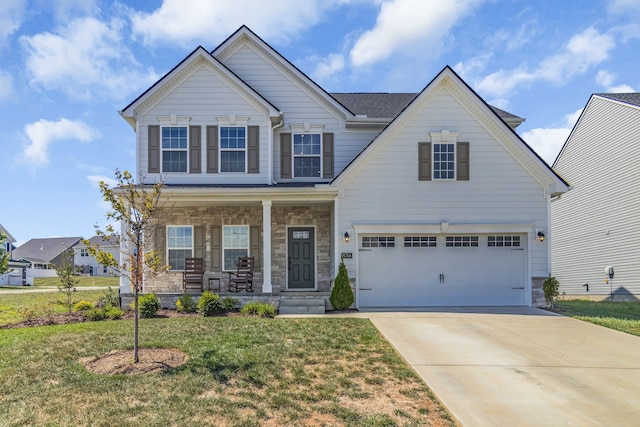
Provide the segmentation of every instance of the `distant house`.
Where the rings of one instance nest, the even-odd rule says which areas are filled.
[[[145,242],[159,251],[172,270],[144,282],[145,292],[182,293],[185,257],[203,258],[206,274],[227,279],[241,257],[255,257],[254,295],[283,300],[294,296],[326,298],[342,260],[347,267],[355,289],[356,307],[464,305],[540,305],[542,281],[550,272],[548,240],[550,199],[566,191],[568,186],[513,130],[523,119],[487,105],[450,67],[445,67],[417,94],[328,93],[244,25],[210,53],[200,46],[120,112],[136,133],[137,172],[146,185],[164,179],[163,200],[169,202],[159,217],[153,238]],[[121,292],[130,292],[127,282],[122,282]]]
[[[560,281],[560,291],[566,295],[600,299],[610,298],[617,299],[640,298],[640,167],[640,93],[597,93],[592,95],[554,163],[554,168],[571,186],[572,190],[551,202],[553,238],[551,242],[552,252],[552,274]]]
[[[114,275],[113,269],[109,267],[105,267],[99,264],[95,257],[90,254],[89,250],[82,240],[73,246],[74,254],[74,265],[76,266],[79,273],[91,276],[109,276]],[[88,240],[91,246],[98,246],[103,250],[112,254],[116,260],[119,260],[120,252],[119,239],[113,237],[112,241],[106,240],[100,236],[95,236]]]
[[[59,238],[53,238],[31,239],[19,247],[13,250],[12,261],[25,263],[29,269],[36,270],[51,270],[62,264],[63,254],[66,250],[70,249],[80,241],[83,237],[61,237]]]
[[[14,248],[16,247],[14,245],[16,241],[16,240],[0,223],[0,232],[2,232],[6,237],[6,239],[3,245],[6,252],[9,253],[9,259],[11,259],[11,255]]]

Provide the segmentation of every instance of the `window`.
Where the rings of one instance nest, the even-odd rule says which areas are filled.
[[[386,248],[395,247],[395,237],[379,236],[373,236],[371,237],[362,237],[362,248],[388,247]]]
[[[435,236],[404,236],[404,247],[436,247],[437,241]]]
[[[187,132],[187,127],[179,126],[173,127],[162,127],[161,139],[162,155],[162,172],[187,172],[187,159],[188,155]]]
[[[220,172],[246,172],[246,127],[220,127]]]
[[[249,226],[223,226],[223,269],[226,271],[231,271],[236,269],[238,258],[248,256],[249,254]]]
[[[433,145],[433,176],[434,180],[451,180],[455,179],[455,144],[449,143],[437,143]]]
[[[478,247],[478,236],[446,236],[446,247]]]
[[[508,236],[488,236],[488,247],[520,247],[520,236],[512,236],[506,235]]]
[[[85,248],[81,248],[80,252],[80,256],[82,257],[86,257],[90,256],[89,249]]]
[[[174,271],[183,271],[185,268],[185,258],[192,257],[193,249],[193,228],[190,226],[169,226],[167,229],[167,243],[168,263]]]
[[[321,134],[317,133],[307,133],[305,134],[293,134],[293,161],[294,177],[321,177]]]

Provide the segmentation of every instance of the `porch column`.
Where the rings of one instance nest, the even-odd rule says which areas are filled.
[[[272,293],[272,274],[271,234],[271,212],[272,202],[269,200],[262,201],[263,211],[263,289],[263,293]]]

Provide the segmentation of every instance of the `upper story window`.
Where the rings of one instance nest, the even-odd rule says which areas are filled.
[[[455,144],[451,143],[440,143],[438,144],[433,144],[433,176],[434,180],[445,180],[447,179],[452,180],[456,178],[455,169]]]
[[[233,126],[220,126],[220,172],[246,172],[246,161],[247,157],[246,152],[247,144],[246,131],[246,127],[242,126],[237,127]]]
[[[294,177],[321,177],[321,143],[322,139],[320,133],[313,133],[297,134],[293,133],[293,147]]]
[[[85,248],[81,248],[80,251],[80,256],[82,257],[86,257],[90,256],[89,249]]]
[[[187,172],[188,145],[187,126],[163,126],[161,133],[162,161],[162,172]]]

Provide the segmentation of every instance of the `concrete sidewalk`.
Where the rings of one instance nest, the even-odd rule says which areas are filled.
[[[535,308],[439,308],[434,310],[360,312],[357,317],[368,317],[399,352],[414,368],[462,426],[640,426],[640,338]]]

